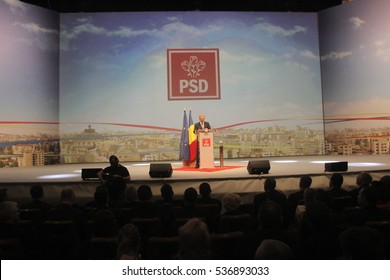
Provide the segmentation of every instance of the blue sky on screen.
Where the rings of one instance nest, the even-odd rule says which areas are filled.
[[[388,20],[390,8],[390,1],[382,0],[377,0],[375,5],[372,1],[358,1],[333,9],[326,10],[319,13],[322,69],[322,75],[325,113],[327,117],[371,117],[390,116],[390,100],[389,96],[390,82],[389,76],[390,70],[390,21]],[[354,125],[362,127],[362,122],[349,122],[347,123],[338,123],[337,126],[350,127]],[[364,125],[379,126],[389,126],[382,121],[377,123],[372,122]],[[328,127],[336,126],[333,124]]]
[[[59,50],[58,13],[54,12],[13,0],[0,0],[0,36],[1,40],[0,47],[0,90],[1,94],[0,111],[2,116],[1,121],[24,121],[47,122],[58,122],[59,97],[58,92],[58,75],[59,69],[58,60]]]
[[[111,122],[129,124],[151,125],[181,129],[183,108],[192,109],[194,118],[203,112],[215,128],[242,122],[275,119],[295,119],[289,125],[311,123],[322,116],[322,102],[317,25],[317,15],[309,13],[214,12],[147,12],[135,13],[61,14],[60,45],[60,122]],[[221,99],[209,101],[167,101],[167,77],[166,52],[167,48],[218,48],[220,52]]]
[[[322,86],[325,108],[325,117],[377,117],[389,115],[390,101],[388,97],[390,61],[390,42],[388,14],[390,2],[385,0],[368,1],[358,1],[319,12],[320,36],[317,32],[317,13],[209,12],[111,13],[83,14],[61,14],[13,0],[0,0],[0,37],[5,39],[0,44],[0,87],[2,100],[0,107],[3,121],[56,123],[60,117],[60,122],[93,122],[150,125],[181,129],[183,108],[191,109],[195,120],[203,112],[214,127],[223,127],[237,123],[277,119],[290,119],[285,123],[279,121],[256,124],[263,127],[271,124],[308,125],[322,129],[322,125],[317,120],[322,118]],[[167,101],[167,77],[166,48],[216,48],[220,49],[221,83],[221,100],[203,101]],[[79,127],[72,124],[61,126],[66,130],[78,132],[84,124]],[[318,37],[321,39],[322,85],[320,74]],[[60,65],[57,61],[60,47]]]

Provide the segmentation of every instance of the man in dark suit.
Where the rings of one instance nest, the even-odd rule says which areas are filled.
[[[197,134],[201,131],[207,132],[211,127],[209,123],[205,121],[205,116],[206,115],[203,114],[199,115],[199,122],[195,123],[194,128],[194,133]],[[198,143],[197,153],[196,162],[196,168],[199,168],[199,141]]]
[[[202,114],[200,115],[199,116],[199,122],[197,122],[194,126],[194,132],[197,133],[199,131],[207,131],[205,130],[211,129],[210,123],[205,121],[205,116],[206,115]]]

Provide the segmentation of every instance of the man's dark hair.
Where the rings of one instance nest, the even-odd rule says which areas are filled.
[[[200,184],[199,188],[199,192],[202,196],[207,197],[211,194],[211,188],[209,184],[210,183],[204,182]]]

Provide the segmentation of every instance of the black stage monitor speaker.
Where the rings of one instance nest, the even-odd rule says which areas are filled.
[[[347,171],[348,169],[348,162],[332,162],[328,163],[325,163],[325,171],[333,172],[338,171]]]
[[[150,164],[150,169],[149,173],[150,177],[155,178],[171,177],[173,172],[173,171],[172,167],[170,163],[166,163],[168,164]]]
[[[270,164],[269,160],[259,160],[255,161],[249,161],[247,167],[248,173],[251,174],[259,174],[263,173],[264,174],[268,174],[270,169]]]
[[[81,176],[83,180],[97,180],[100,178],[97,175],[98,172],[102,170],[102,168],[83,168],[82,171]]]

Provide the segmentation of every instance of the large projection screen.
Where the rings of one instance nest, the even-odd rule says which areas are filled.
[[[316,13],[213,12],[134,12],[126,13],[60,14],[60,122],[61,158],[64,163],[106,161],[109,155],[115,153],[124,161],[145,161],[178,160],[184,109],[196,123],[199,114],[204,114],[215,130],[215,143],[223,143],[226,158],[302,155],[320,155],[324,153],[323,118],[319,50]],[[190,98],[168,99],[168,70],[172,67],[180,68],[181,62],[197,66],[197,81],[182,84],[182,91],[188,90]],[[220,93],[206,99],[206,90],[213,87],[208,79],[212,76]],[[169,65],[168,50],[179,51],[176,66]],[[219,55],[217,65],[211,56],[207,57],[198,50],[212,50]],[[183,54],[182,50],[190,51]]]

